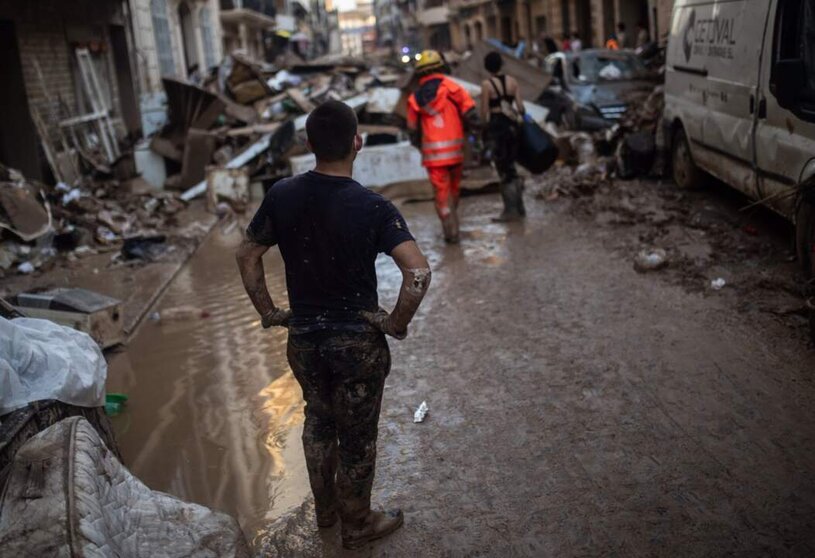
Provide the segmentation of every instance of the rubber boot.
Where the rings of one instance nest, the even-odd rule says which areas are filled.
[[[519,177],[516,179],[517,183],[517,205],[518,211],[521,217],[526,217],[526,210],[523,196],[524,188],[524,182],[523,178]]]
[[[392,511],[380,512],[370,511],[363,521],[357,525],[347,525],[343,522],[342,531],[342,543],[344,548],[349,549],[357,549],[362,547],[373,541],[384,537],[392,533],[401,527],[404,522],[404,517],[401,510],[390,510]]]
[[[445,243],[456,244],[460,242],[459,226],[457,213],[455,209],[451,209],[450,213],[448,213],[446,217],[442,219],[442,224]]]
[[[517,178],[506,182],[502,182],[500,189],[501,196],[504,204],[504,211],[497,217],[492,219],[493,222],[510,222],[519,221],[522,217],[519,206],[520,193]],[[522,204],[522,198],[520,203]]]
[[[338,519],[339,519],[336,505],[331,506],[319,507],[315,505],[316,520],[319,528],[329,528],[335,525]]]

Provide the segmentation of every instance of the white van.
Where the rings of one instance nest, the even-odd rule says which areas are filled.
[[[664,129],[671,152],[674,178],[681,187],[697,187],[707,172],[775,210],[795,222],[798,255],[807,277],[815,276],[815,113],[815,3],[811,0],[675,0],[666,59]]]

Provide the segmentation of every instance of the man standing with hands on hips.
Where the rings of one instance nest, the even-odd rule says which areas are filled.
[[[398,210],[390,202],[351,179],[355,156],[362,146],[354,110],[341,102],[329,101],[316,108],[307,118],[306,129],[309,149],[316,155],[315,170],[280,181],[270,188],[246,232],[246,237],[236,255],[243,283],[265,327],[288,326],[288,360],[306,401],[303,444],[319,528],[328,528],[341,519],[343,547],[359,548],[396,530],[403,524],[402,511],[372,511],[370,499],[375,468],[377,429],[384,384],[391,362],[386,335],[404,340],[409,325],[430,283],[430,268]],[[389,254],[404,275],[396,307],[390,314],[379,308],[374,261],[380,252]],[[284,261],[290,311],[274,305],[266,285],[262,256],[273,245],[278,245]]]

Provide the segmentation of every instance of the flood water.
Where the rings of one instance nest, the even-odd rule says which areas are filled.
[[[113,419],[125,463],[137,477],[150,487],[236,516],[250,541],[273,520],[302,503],[310,493],[300,439],[303,421],[301,391],[286,361],[286,332],[280,328],[265,330],[242,287],[233,256],[241,238],[242,223],[226,232],[217,226],[178,275],[129,344],[110,359],[108,391],[126,393],[130,398],[125,411]],[[276,248],[264,257],[270,293],[277,304],[288,307],[282,261]],[[383,305],[394,303],[401,277],[391,260],[381,256],[377,263]]]

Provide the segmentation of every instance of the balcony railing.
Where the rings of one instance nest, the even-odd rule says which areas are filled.
[[[220,6],[223,11],[241,8],[255,11],[270,17],[275,17],[276,13],[276,9],[273,0],[220,0]]]

